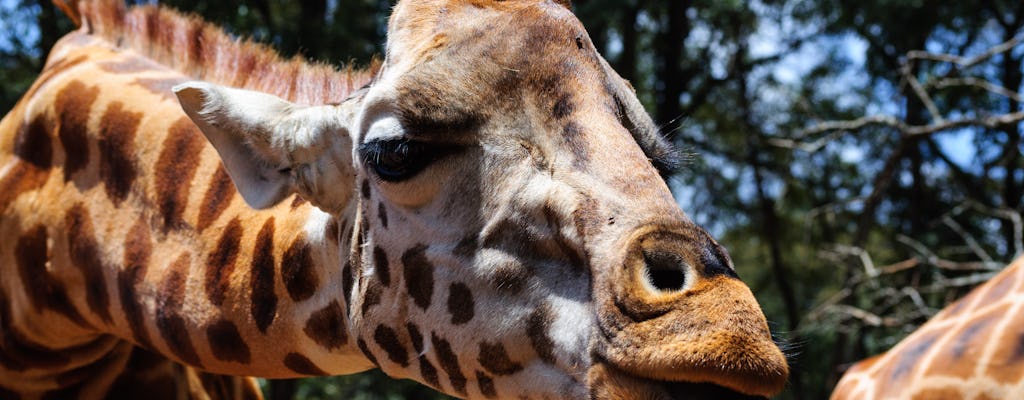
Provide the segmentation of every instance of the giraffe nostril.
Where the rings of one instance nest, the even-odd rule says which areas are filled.
[[[687,275],[690,268],[686,262],[680,255],[670,252],[654,250],[643,250],[644,267],[644,276],[648,284],[654,289],[661,292],[672,292],[679,291],[685,288],[687,283]]]

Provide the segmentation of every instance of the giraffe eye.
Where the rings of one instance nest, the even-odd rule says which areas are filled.
[[[411,178],[424,169],[432,162],[436,160],[441,154],[426,143],[400,138],[373,141],[360,146],[359,152],[364,164],[383,180],[390,182],[398,182]]]

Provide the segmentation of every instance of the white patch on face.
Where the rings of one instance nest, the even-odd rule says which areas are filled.
[[[560,393],[560,398],[577,399],[588,398],[584,385],[575,380],[557,367],[536,360],[524,366],[524,370],[514,375],[495,377],[495,385],[500,398],[535,398],[534,396],[541,398],[550,398],[550,393]],[[543,391],[547,393],[539,393],[535,391]]]
[[[370,124],[363,142],[367,143],[378,140],[399,138],[403,136],[404,130],[397,116],[393,114],[389,113],[375,118]]]
[[[402,129],[394,104],[397,96],[393,80],[382,76],[368,91],[362,101],[362,106],[358,111],[352,129],[358,143],[365,143],[381,139],[402,136]]]
[[[322,242],[329,238],[325,238],[326,227],[330,220],[331,215],[317,208],[312,208],[310,213],[304,225],[304,228],[308,241],[314,243]]]
[[[565,354],[581,355],[586,354],[591,328],[594,324],[593,317],[594,313],[590,304],[583,303],[560,297],[549,297],[549,303],[552,309],[556,311],[548,333],[556,349],[562,349]],[[574,360],[567,360],[571,364]]]

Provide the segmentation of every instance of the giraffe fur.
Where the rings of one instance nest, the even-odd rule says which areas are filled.
[[[384,60],[357,71],[282,59],[265,47],[235,40],[203,21],[155,6],[127,7],[113,0],[68,2],[81,27],[57,42],[38,80],[0,124],[0,391],[9,398],[90,398],[128,394],[131,383],[161,381],[186,398],[256,398],[250,376],[277,378],[347,374],[376,368],[461,398],[758,398],[779,392],[789,369],[750,290],[739,279],[725,249],[680,210],[661,175],[676,163],[674,151],[642,108],[630,86],[608,66],[564,3],[550,1],[402,0],[392,11]],[[159,366],[148,376],[124,366],[140,358]]]
[[[832,400],[859,399],[1011,399],[1024,397],[1024,349],[1021,341],[1024,336],[1024,326],[1020,321],[1022,303],[1020,293],[1024,292],[1024,258],[1019,258],[992,278],[942,310],[927,322],[888,351],[853,365],[843,376],[831,396]]]

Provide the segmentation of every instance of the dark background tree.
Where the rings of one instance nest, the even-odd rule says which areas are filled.
[[[1024,183],[1022,80],[1024,4],[1018,1],[944,2],[928,0],[806,1],[768,0],[575,0],[574,9],[609,62],[634,85],[641,99],[669,137],[689,154],[687,165],[669,181],[682,208],[729,247],[740,274],[758,297],[779,339],[787,344],[793,367],[791,384],[781,398],[824,399],[843,371],[855,360],[886,350],[943,306],[993,274],[1023,250],[1021,220]],[[296,55],[324,63],[366,65],[382,48],[391,0],[253,0],[191,1],[169,0],[165,4],[198,14],[238,35],[269,43],[287,56]],[[46,0],[0,0],[0,110],[9,110],[34,79],[54,41],[74,27]],[[427,399],[444,397],[411,381],[396,382],[376,372],[352,376],[270,382],[266,388],[273,398]]]

